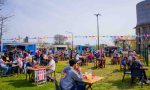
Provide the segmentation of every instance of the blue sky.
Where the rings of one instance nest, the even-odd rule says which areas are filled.
[[[70,35],[71,34],[65,32],[65,31],[69,31],[74,33],[74,35],[97,35],[96,18],[95,13],[99,13],[103,15],[99,17],[100,35],[134,35],[135,31],[134,27],[136,26],[136,4],[143,0],[7,0],[7,1],[3,7],[3,11],[0,11],[8,15],[14,15],[13,17],[9,18],[7,22],[5,24],[7,25],[6,29],[7,31],[3,36],[3,38],[12,38],[20,36],[23,37],[27,36],[34,37],[54,36],[56,34]],[[74,40],[75,44],[95,44],[96,40],[97,39],[85,39],[79,38]],[[104,43],[108,44],[111,43],[110,39],[102,39],[101,38],[100,43]],[[53,42],[53,39],[49,39],[45,41],[52,42]],[[71,41],[70,39],[67,41]]]

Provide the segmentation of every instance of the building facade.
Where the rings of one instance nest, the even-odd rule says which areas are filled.
[[[146,48],[149,48],[150,44],[149,45],[150,37],[150,0],[145,0],[141,2],[136,5],[137,17],[137,24],[135,28],[136,30],[136,36],[137,34],[136,39],[136,50],[139,54],[140,53]]]

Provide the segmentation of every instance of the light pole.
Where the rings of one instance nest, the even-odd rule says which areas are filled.
[[[3,30],[3,26],[4,20],[5,19],[1,18],[0,31],[0,40],[1,48],[0,47],[2,53],[3,50],[3,46],[2,41]]]
[[[72,58],[73,50],[73,46],[74,40],[73,39],[74,37],[73,32],[66,31],[66,32],[71,34],[72,38],[72,43],[71,56],[71,60]]]
[[[98,46],[97,48],[99,51],[99,25],[98,16],[101,16],[101,14],[97,13],[99,14],[94,14],[97,18],[97,32],[98,42],[97,40],[98,44],[97,42]]]

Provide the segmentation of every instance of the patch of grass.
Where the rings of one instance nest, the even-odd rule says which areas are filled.
[[[107,60],[105,68],[101,69],[94,69],[92,70],[93,74],[103,77],[104,77],[104,79],[98,82],[97,82],[92,86],[93,90],[149,90],[150,88],[150,86],[148,85],[144,85],[143,88],[139,87],[141,86],[137,84],[137,82],[131,86],[130,83],[130,75],[126,75],[125,78],[124,82],[120,81],[122,80],[123,73],[124,72],[120,71],[120,66],[118,65],[110,65],[110,60],[108,57]],[[6,77],[1,77],[0,80],[0,90],[55,90],[55,86],[53,82],[48,82],[45,84],[44,84],[37,86],[33,83],[29,82],[30,81],[25,80],[25,75],[21,74],[17,77],[16,76]],[[57,63],[56,70],[56,77],[59,82],[60,77],[60,73],[63,69],[64,67],[68,65],[68,61],[60,61]],[[87,71],[92,67],[94,66],[93,63],[89,63],[88,66],[82,66],[82,72],[86,72]],[[146,71],[148,76],[150,75],[150,68]]]

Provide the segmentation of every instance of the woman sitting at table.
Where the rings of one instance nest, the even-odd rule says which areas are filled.
[[[29,62],[27,62],[26,67],[26,73],[31,74],[31,70],[29,69],[33,69],[34,63],[33,58],[31,57],[29,57]]]
[[[79,68],[79,65],[78,65],[76,60],[70,60],[69,62],[70,66],[70,70],[68,70],[68,72],[65,78],[62,78],[60,82],[60,87],[61,85],[62,90],[86,90],[85,85],[83,82],[81,71],[81,68]]]

